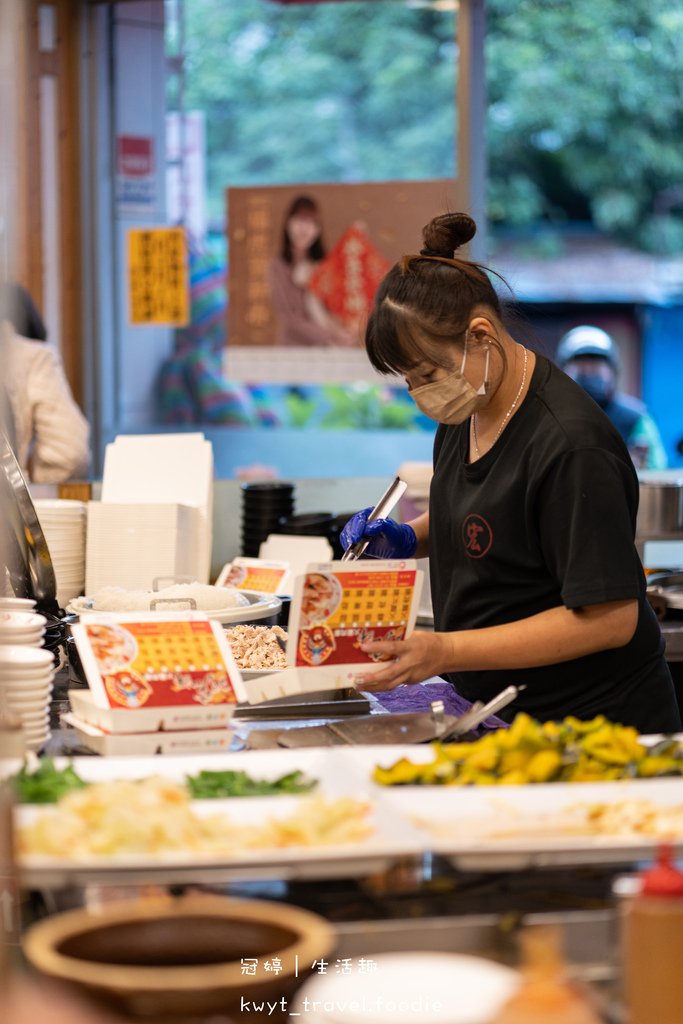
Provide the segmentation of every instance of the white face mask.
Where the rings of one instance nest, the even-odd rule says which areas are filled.
[[[489,366],[489,350],[487,346],[484,380],[477,390],[463,375],[467,354],[467,344],[465,344],[462,363],[460,369],[446,377],[409,390],[409,394],[423,413],[437,422],[456,425],[465,422],[482,404],[482,397],[486,395],[486,386],[488,382]]]

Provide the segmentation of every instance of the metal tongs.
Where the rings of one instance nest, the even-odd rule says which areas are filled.
[[[526,687],[522,685],[518,686],[510,685],[485,704],[480,701],[475,702],[470,709],[460,716],[450,728],[446,728],[437,737],[440,742],[452,740],[474,729],[488,718],[513,702]],[[443,719],[444,704],[441,700],[432,702],[432,713],[437,722],[440,718]]]
[[[374,507],[368,517],[367,522],[386,517],[407,489],[407,484],[397,476],[392,482]],[[361,558],[372,538],[363,538],[345,551],[341,558],[342,561],[353,560]]]

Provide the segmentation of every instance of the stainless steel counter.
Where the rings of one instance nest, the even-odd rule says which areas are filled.
[[[668,662],[683,662],[683,620],[662,621],[661,628],[665,641],[665,655]]]

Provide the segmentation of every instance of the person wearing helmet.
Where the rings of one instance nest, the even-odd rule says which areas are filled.
[[[619,370],[619,353],[613,338],[602,329],[589,325],[582,325],[574,328],[563,336],[557,348],[556,361],[561,368],[587,392],[609,417],[626,443],[636,468],[661,469],[667,466],[666,453],[656,424],[641,401],[617,390],[617,381]]]

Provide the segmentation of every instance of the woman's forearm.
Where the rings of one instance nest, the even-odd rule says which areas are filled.
[[[631,600],[594,605],[574,610],[561,606],[518,621],[481,629],[444,634],[450,671],[529,668],[556,664],[608,649],[622,647],[630,641],[636,628],[638,613],[637,601]]]
[[[637,623],[638,606],[635,600],[592,605],[578,610],[557,607],[527,618],[506,624],[471,630],[432,633],[416,630],[407,640],[369,642],[362,645],[364,652],[386,655],[393,659],[377,670],[371,670],[358,677],[357,685],[370,690],[387,690],[402,684],[417,683],[446,672],[526,669],[566,662],[595,652],[623,646],[632,638]]]

